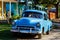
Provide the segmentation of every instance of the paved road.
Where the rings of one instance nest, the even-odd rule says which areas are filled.
[[[49,35],[44,35],[43,34],[42,39],[31,39],[29,36],[29,39],[28,38],[28,36],[24,36],[27,37],[26,39],[22,38],[22,39],[21,38],[17,38],[17,40],[54,40],[60,40],[60,29],[55,29],[51,31]]]

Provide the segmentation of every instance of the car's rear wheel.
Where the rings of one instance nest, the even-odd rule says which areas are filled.
[[[49,35],[50,31],[48,30],[46,33],[46,35]]]
[[[44,28],[43,26],[42,33],[44,36]]]

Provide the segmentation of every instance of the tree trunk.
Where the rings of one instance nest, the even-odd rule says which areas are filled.
[[[55,3],[56,11],[56,18],[58,18],[58,5],[60,3],[57,3],[56,5]]]

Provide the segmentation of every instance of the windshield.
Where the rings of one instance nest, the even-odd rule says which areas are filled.
[[[24,12],[23,17],[27,17],[36,18],[42,18],[42,13],[30,12]]]

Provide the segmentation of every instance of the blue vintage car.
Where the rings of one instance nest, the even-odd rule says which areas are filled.
[[[12,27],[11,32],[16,33],[24,33],[29,34],[38,35],[38,38],[41,38],[41,34],[49,34],[50,31],[52,26],[52,22],[48,19],[48,16],[46,12],[44,11],[32,10],[27,10],[22,13],[22,18],[18,19],[19,20],[14,20],[12,24]]]

